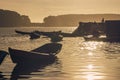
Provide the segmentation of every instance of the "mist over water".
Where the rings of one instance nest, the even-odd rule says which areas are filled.
[[[120,78],[120,43],[113,43],[98,41],[100,42],[94,41],[86,41],[81,37],[64,37],[62,42],[58,42],[61,43],[63,45],[62,48],[61,52],[57,55],[57,59],[54,63],[44,66],[40,66],[40,64],[37,65],[37,67],[34,65],[29,65],[21,70],[19,70],[20,68],[16,70],[16,76],[19,72],[21,74],[19,78],[17,79],[24,80],[119,80]],[[25,27],[23,27],[19,28],[16,27],[12,28],[0,28],[0,50],[4,50],[7,51],[8,47],[9,47],[17,49],[29,51],[39,47],[47,43],[50,43],[50,39],[48,38],[41,38],[34,40],[29,40],[29,36],[25,35],[20,35],[14,32],[15,29],[19,30],[28,31],[38,30],[41,31],[58,31],[60,30],[64,32],[71,32],[75,30],[75,27],[46,27],[48,28],[40,27],[29,27],[31,28]],[[12,63],[10,56],[7,56],[5,60],[2,65],[0,65],[0,75],[4,78],[11,79],[9,78],[13,77],[12,72],[13,72],[16,65],[17,64]]]

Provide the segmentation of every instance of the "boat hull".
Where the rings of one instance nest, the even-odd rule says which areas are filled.
[[[13,49],[9,48],[9,52],[12,60],[14,64],[15,63],[43,63],[41,64],[46,63],[53,62],[55,60],[56,56],[47,54],[40,54],[35,52],[31,52],[20,50]]]
[[[25,32],[17,30],[15,30],[16,33],[24,35],[27,34],[31,34],[31,32]]]

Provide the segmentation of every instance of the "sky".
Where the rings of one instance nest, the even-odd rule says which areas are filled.
[[[105,13],[120,14],[120,0],[0,0],[0,9],[5,9],[9,10],[16,11],[22,15],[28,15],[31,20],[31,22],[43,22],[44,17],[51,16],[55,16],[65,14],[98,14]]]

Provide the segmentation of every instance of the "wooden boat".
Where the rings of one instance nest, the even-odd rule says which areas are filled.
[[[63,37],[62,35],[54,35],[56,34],[52,35],[50,38],[52,43],[53,42],[58,42],[62,41]]]
[[[36,39],[40,38],[40,35],[36,33],[30,33],[32,34],[28,34],[30,35],[30,39]]]
[[[39,61],[40,63],[43,62],[43,63],[47,61],[53,60],[55,56],[53,55],[46,54],[34,52],[31,52],[20,50],[9,48],[9,52],[12,60],[14,64],[15,63],[26,63],[31,62],[29,63],[33,62],[32,63]]]
[[[1,65],[4,59],[8,53],[4,51],[1,50],[0,53],[0,65]]]
[[[30,37],[30,39],[36,39],[40,38],[40,34],[39,34],[35,31],[31,32],[27,32],[16,30],[15,31],[16,33],[24,35],[29,35]]]
[[[31,32],[27,32],[16,30],[15,31],[16,33],[24,35],[27,34],[31,34]]]
[[[15,63],[36,63],[36,62],[40,63],[44,64],[42,63],[47,63],[55,60],[56,56],[56,53],[57,55],[60,51],[62,46],[61,44],[53,44],[55,43],[51,44],[50,43],[45,45],[44,45],[39,48],[35,49],[31,51],[26,51],[14,49],[10,48],[8,49],[12,60],[14,64]],[[55,45],[57,46],[52,46]]]

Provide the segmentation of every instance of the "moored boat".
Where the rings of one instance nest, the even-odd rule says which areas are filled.
[[[18,30],[15,30],[16,33],[24,35],[27,34],[31,34],[31,32],[26,32]]]
[[[40,34],[38,34],[38,33],[34,31],[35,32],[27,32],[16,30],[14,31],[17,33],[23,35],[29,35],[30,37],[30,39],[36,39],[40,38]]]
[[[9,48],[8,50],[11,58],[14,64],[15,63],[35,63],[33,62],[37,63],[35,62],[42,63],[48,63],[54,61],[56,57],[56,53],[57,54],[60,52],[62,45],[57,43],[50,43],[46,44],[38,48],[31,51],[27,51],[15,49]]]
[[[14,64],[15,63],[35,63],[33,62],[45,63],[49,61],[53,61],[54,60],[56,56],[48,54],[40,53],[36,52],[32,52],[20,50],[9,48],[9,50],[10,56]]]
[[[32,34],[28,34],[30,35],[30,39],[36,39],[40,38],[40,35],[36,33],[30,33]]]

